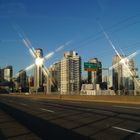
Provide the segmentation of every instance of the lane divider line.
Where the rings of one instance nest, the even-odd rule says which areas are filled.
[[[112,128],[124,131],[136,134],[140,135],[140,132],[135,131],[123,128],[117,127],[113,126],[115,127],[112,127]]]
[[[52,113],[55,113],[55,111],[47,109],[41,108],[40,109],[40,110]]]

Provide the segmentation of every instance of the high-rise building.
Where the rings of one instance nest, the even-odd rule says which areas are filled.
[[[0,85],[3,87],[0,87],[1,90],[2,88],[4,92],[9,92],[13,91],[13,85],[14,87],[13,82],[13,71],[12,66],[8,65],[10,66],[7,66],[1,69],[0,72],[1,76],[0,77]]]
[[[52,91],[60,91],[60,84],[61,80],[60,82],[61,76],[61,61],[57,61],[59,62],[56,62],[52,65],[51,66],[49,69],[50,73],[50,80],[52,81],[51,90]]]
[[[100,61],[96,58],[93,58],[89,60],[89,62],[97,65],[97,67],[96,71],[88,71],[88,83],[91,84],[96,85],[97,84],[101,84],[102,82],[102,65]]]
[[[8,82],[11,82],[12,81],[13,71],[12,66],[5,66],[7,67],[3,68],[3,79]]]
[[[135,95],[140,95],[140,79],[137,79],[137,84],[135,84],[135,93],[136,91]]]
[[[3,82],[3,69],[0,68],[0,82]]]
[[[36,58],[35,63],[34,78],[34,89],[37,90],[38,90],[38,89],[43,87],[43,75],[42,70],[43,56],[43,50],[39,48],[36,48],[35,50]]]
[[[134,60],[132,59],[128,60],[130,59],[124,58],[126,57],[122,55],[118,56],[119,55],[115,55],[113,56],[112,67],[113,67],[112,71],[113,77],[112,75],[113,81],[113,88],[115,91],[119,91],[124,90],[130,91],[135,89],[134,84],[134,79],[136,76],[136,72],[134,62]],[[120,57],[121,56],[121,59]]]
[[[20,87],[22,91],[26,91],[28,86],[27,78],[26,71],[22,70],[20,71],[19,72],[18,81],[19,87]]]
[[[32,88],[33,90],[34,84],[34,76],[28,76],[29,89]]]
[[[81,84],[81,57],[74,51],[70,51],[65,53],[64,52],[64,56],[61,61],[61,84],[60,88],[61,94],[70,94],[74,93],[79,92]]]
[[[115,91],[120,90],[124,89],[123,88],[123,83],[122,79],[123,75],[123,69],[122,64],[119,63],[121,59],[120,58],[118,55],[114,55],[113,58],[112,62],[112,66],[115,66],[117,63],[117,66],[112,69],[112,73],[113,77],[112,75],[113,81],[113,88]],[[121,57],[123,57],[122,54]]]
[[[134,90],[135,86],[134,88],[134,78],[136,77],[136,73],[135,69],[134,60],[132,59],[128,60],[124,63],[127,65],[127,69],[126,66],[123,65],[123,85],[126,89],[130,90]]]

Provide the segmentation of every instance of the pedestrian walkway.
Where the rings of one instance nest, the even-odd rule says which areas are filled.
[[[4,111],[0,109],[0,140],[39,140],[41,139],[28,129],[19,123],[14,119],[11,116],[7,115]]]

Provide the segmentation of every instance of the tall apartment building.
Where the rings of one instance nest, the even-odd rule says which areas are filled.
[[[12,66],[8,65],[10,66],[5,66],[7,67],[3,68],[3,77],[4,81],[11,82],[12,80],[13,73],[13,69]]]
[[[61,85],[60,88],[61,94],[68,94],[75,93],[80,91],[81,74],[81,57],[74,51],[70,51],[65,53],[64,54],[64,55],[61,61],[61,83],[60,81]]]
[[[38,89],[43,87],[43,77],[42,68],[42,64],[35,64],[34,75],[34,89],[37,90],[38,90]],[[37,60],[41,61],[39,59],[43,59],[43,50],[39,48],[36,48],[35,51],[36,57],[36,61],[39,61]]]
[[[0,90],[2,90],[2,92],[6,92],[7,93],[12,91],[13,89],[13,70],[12,66],[8,65],[10,66],[3,67],[5,68],[0,69],[0,85],[3,87],[0,87]]]
[[[135,60],[131,59],[127,61],[126,60],[126,64],[128,68],[126,68],[123,64],[123,86],[127,88],[126,89],[130,90],[134,90],[135,88],[135,84],[134,80],[135,82],[134,78],[136,78],[136,71],[134,61]]]
[[[113,81],[113,86],[114,90],[118,91],[117,90],[121,91],[119,90],[124,90],[124,89],[128,90],[128,91],[136,89],[135,88],[134,86],[135,82],[134,84],[134,79],[136,76],[136,72],[135,68],[134,61],[133,59],[129,60],[126,58],[124,57],[126,56],[121,55],[121,59],[118,55],[114,55],[113,57],[112,66],[114,66],[112,70],[113,77],[112,75]],[[122,58],[123,60],[123,61],[121,60]],[[124,58],[126,59],[123,59]]]
[[[113,81],[112,79],[113,83],[113,88],[115,91],[120,90],[123,88],[123,83],[122,79],[123,75],[123,69],[121,64],[119,63],[121,59],[120,58],[118,55],[114,55],[112,61],[112,66],[116,66],[112,69],[112,73],[113,77],[112,75]],[[123,57],[122,54],[121,57]],[[114,65],[118,64],[117,65],[117,66]]]
[[[61,79],[60,81],[61,77],[61,62],[59,61],[57,62],[56,62],[52,65],[51,66],[49,69],[50,73],[50,80],[52,81],[51,90],[52,91],[57,91],[55,92],[60,91],[60,85]]]
[[[135,84],[135,93],[136,91],[135,95],[140,95],[140,79],[138,79],[137,82],[137,84]]]
[[[3,69],[0,68],[0,82],[3,82]]]
[[[102,65],[100,61],[96,58],[93,58],[88,61],[88,62],[96,64],[98,66],[99,66],[96,71],[88,71],[88,83],[90,84],[94,84],[94,85],[103,83],[102,82]]]
[[[18,81],[19,87],[20,87],[22,91],[26,91],[28,86],[27,78],[26,71],[22,70],[20,71],[19,72]]]

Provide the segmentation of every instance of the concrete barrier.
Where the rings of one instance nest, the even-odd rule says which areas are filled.
[[[118,103],[134,104],[140,104],[140,96],[120,96],[116,95],[112,96],[100,95],[96,96],[90,95],[60,95],[56,94],[58,95],[44,94],[33,94],[29,95],[21,94],[6,94],[2,96],[13,96],[32,98],[50,99],[68,100],[81,101],[102,102]]]
[[[85,96],[87,95],[83,96],[73,95],[74,96],[66,95],[68,96],[64,95],[66,96],[63,95],[61,98],[65,100],[72,100],[85,101],[89,101],[100,102],[104,102],[119,103],[125,103],[136,104],[140,104],[140,96],[107,96],[103,95],[99,96]]]

